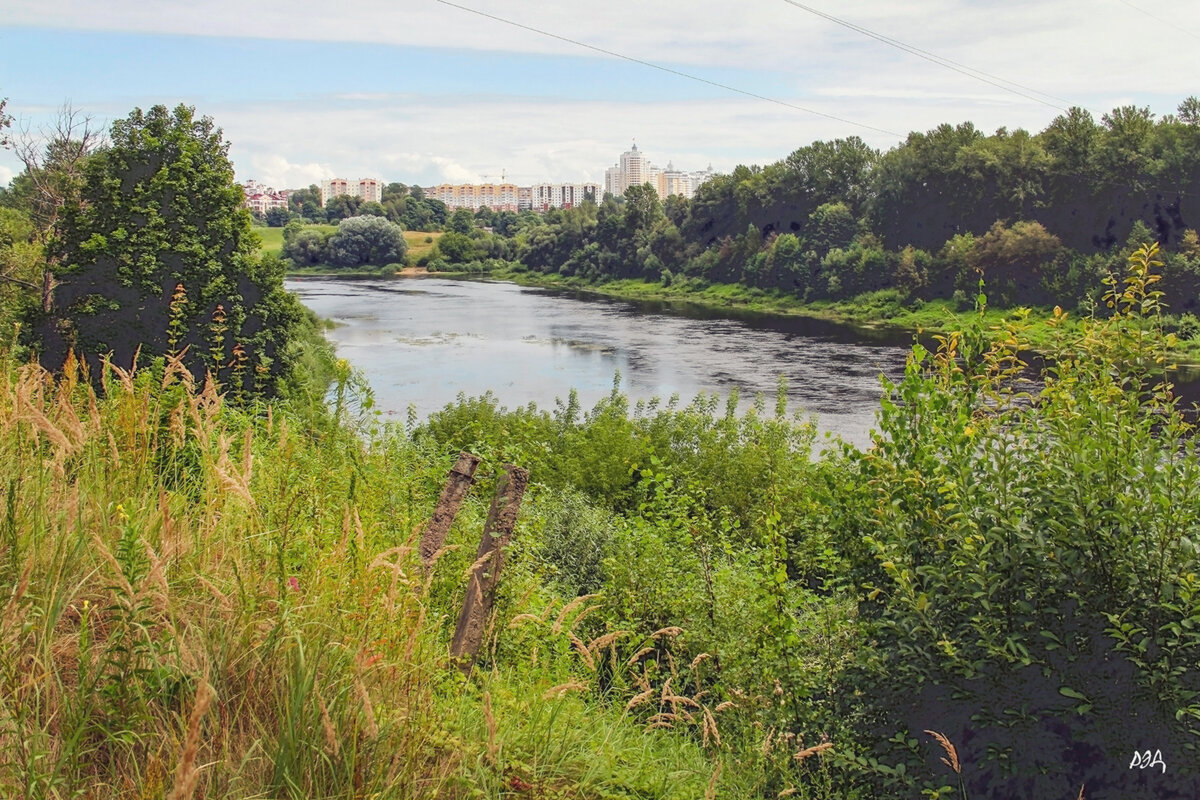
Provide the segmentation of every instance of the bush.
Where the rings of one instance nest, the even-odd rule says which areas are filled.
[[[1067,796],[1084,784],[1092,791],[1127,785],[1130,742],[1160,742],[1175,762],[1195,764],[1200,731],[1200,586],[1194,578],[1200,522],[1200,459],[1176,402],[1159,382],[1166,346],[1153,285],[1154,250],[1147,248],[1132,257],[1129,278],[1109,291],[1115,315],[1060,343],[1062,357],[1043,373],[1044,386],[1030,404],[1019,397],[1019,336],[1014,326],[990,343],[979,330],[944,337],[936,354],[916,346],[903,380],[884,398],[876,447],[861,458],[859,482],[873,489],[862,521],[839,532],[840,547],[853,558],[862,616],[872,619],[868,634],[878,643],[864,672],[846,674],[846,692],[861,691],[866,700],[863,719],[874,719],[876,741],[891,740],[888,757],[915,768],[907,734],[932,728],[949,736],[969,770],[961,778],[971,795]],[[1197,773],[1183,766],[1174,786],[1197,780]]]
[[[341,220],[335,233],[329,238],[326,248],[326,258],[330,264],[341,267],[378,266],[403,260],[408,247],[401,227],[381,217],[371,215],[351,217]]]

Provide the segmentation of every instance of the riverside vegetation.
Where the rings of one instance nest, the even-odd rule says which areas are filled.
[[[874,446],[814,449],[815,429],[760,401],[744,415],[709,398],[631,406],[618,391],[588,411],[571,398],[554,409],[501,409],[491,397],[466,398],[411,426],[379,425],[368,389],[275,294],[280,277],[269,259],[246,263],[268,305],[246,301],[244,320],[287,311],[273,337],[213,311],[228,299],[222,263],[182,233],[164,245],[160,233],[199,215],[239,241],[250,220],[231,204],[232,174],[212,125],[183,108],[131,114],[111,154],[86,162],[79,185],[57,171],[65,215],[40,217],[20,209],[3,219],[31,232],[0,244],[6,273],[0,394],[0,795],[22,798],[619,798],[1195,797],[1200,791],[1200,600],[1196,548],[1200,516],[1200,458],[1192,425],[1163,377],[1176,336],[1166,328],[1158,248],[1141,245],[1103,289],[1101,314],[1051,313],[1046,365],[1031,384],[1019,359],[1027,347],[1020,318],[994,324],[981,313],[930,350],[915,344],[903,379],[885,386]],[[39,274],[83,276],[117,259],[117,285],[140,293],[93,298],[86,315],[150,307],[164,330],[141,329],[136,361],[70,352],[49,371],[30,360],[39,343],[14,323],[35,318],[65,337],[73,320],[40,293]],[[532,476],[478,664],[465,678],[446,651],[494,482],[505,462],[527,466]],[[482,456],[475,486],[432,569],[424,569],[416,546],[447,470],[461,449]],[[104,195],[126,164],[164,154],[157,170],[126,173],[153,214]],[[205,152],[192,208],[161,200],[191,173],[171,154]],[[47,242],[71,242],[77,250],[36,247],[40,219]]]
[[[1178,335],[1177,349],[1190,361],[1200,360],[1200,239],[1192,189],[1200,179],[1200,99],[1187,98],[1175,114],[1156,119],[1147,108],[1119,107],[1096,121],[1087,110],[1072,108],[1038,133],[1001,128],[989,136],[967,122],[915,133],[884,153],[855,138],[814,142],[767,166],[740,166],[703,184],[692,199],[673,196],[661,201],[649,185],[630,187],[621,198],[608,197],[544,214],[478,211],[474,227],[458,227],[463,236],[447,236],[425,260],[430,269],[490,274],[520,281],[592,288],[622,296],[667,295],[717,305],[737,304],[837,318],[859,323],[952,329],[969,313],[981,278],[996,311],[1030,307],[1041,334],[1055,304],[1086,317],[1100,302],[1105,276],[1118,272],[1136,248],[1155,242],[1161,245],[1167,327]]]
[[[813,428],[764,409],[720,413],[710,400],[629,408],[618,392],[586,413],[569,402],[554,411],[502,410],[486,397],[459,402],[412,429],[375,424],[366,389],[338,362],[331,409],[313,395],[237,404],[217,382],[196,383],[177,357],[130,372],[107,365],[97,390],[71,360],[57,377],[6,356],[0,370],[0,457],[5,465],[0,543],[0,787],[12,797],[988,797],[1167,796],[1196,789],[1200,615],[1196,554],[1200,467],[1191,430],[1160,377],[1164,350],[1147,248],[1111,295],[1117,313],[1063,338],[1037,395],[1021,403],[1019,327],[946,336],[936,353],[914,348],[904,380],[887,388],[876,445],[865,453],[846,447],[813,457]],[[479,665],[465,680],[446,652],[489,494],[501,462],[526,464],[533,477]],[[478,482],[433,570],[424,572],[415,547],[446,470],[463,447],[483,456]],[[1129,772],[1130,751],[1160,748],[1169,772]]]

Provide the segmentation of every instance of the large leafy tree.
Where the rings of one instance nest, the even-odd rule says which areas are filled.
[[[181,105],[172,110],[157,105],[145,113],[139,109],[112,125],[110,145],[87,161],[79,200],[66,207],[60,235],[51,243],[57,284],[50,310],[42,324],[42,361],[50,368],[60,367],[71,349],[94,365],[107,354],[116,365],[128,368],[140,351],[141,358],[175,354],[199,381],[208,373],[236,392],[272,393],[290,367],[290,347],[304,311],[282,285],[282,272],[277,259],[261,258],[227,153],[228,146],[209,117],[196,118],[192,107]]]
[[[407,248],[402,229],[397,225],[377,216],[356,216],[341,221],[336,232],[329,240],[327,246],[327,258],[330,263],[338,267],[382,266],[404,260]]]
[[[314,221],[323,222],[327,219],[322,204],[320,190],[318,186],[314,184],[308,187],[294,191],[288,196],[288,210]]]

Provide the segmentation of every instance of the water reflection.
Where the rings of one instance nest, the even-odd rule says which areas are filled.
[[[492,390],[503,404],[513,408],[531,403],[550,409],[574,387],[587,409],[611,390],[615,373],[620,373],[622,390],[634,401],[677,395],[686,403],[702,392],[726,395],[736,386],[744,408],[762,393],[772,409],[780,375],[787,379],[789,411],[815,414],[820,428],[860,445],[866,444],[878,405],[880,373],[896,378],[902,371],[908,342],[882,337],[871,341],[865,334],[820,321],[743,314],[733,320],[704,308],[649,303],[639,304],[497,283],[430,278],[350,280],[290,279],[287,285],[317,314],[338,323],[328,334],[342,356],[365,373],[384,412],[404,416],[411,404],[420,418],[454,400],[460,392],[472,397]]]

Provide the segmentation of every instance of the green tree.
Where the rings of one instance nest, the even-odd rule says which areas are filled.
[[[809,217],[808,241],[819,254],[823,254],[834,248],[846,249],[854,237],[856,222],[849,208],[844,202],[822,204]]]
[[[0,100],[0,149],[8,149],[12,144],[11,139],[7,131],[11,126],[12,118],[5,110],[7,105],[7,97]]]
[[[292,261],[297,266],[312,266],[325,263],[327,259],[327,243],[331,236],[313,228],[304,226],[299,220],[294,220],[285,225],[281,256]]]
[[[976,239],[971,264],[981,273],[990,294],[997,296],[1004,305],[1023,303],[1049,303],[1054,301],[1043,292],[1042,282],[1063,250],[1061,241],[1037,222],[1021,222],[1006,227],[1002,222],[996,222],[986,234]]]
[[[277,259],[258,257],[259,240],[252,233],[221,132],[208,117],[196,119],[193,108],[181,104],[172,111],[159,104],[147,112],[137,109],[111,127],[111,145],[86,161],[80,198],[66,206],[61,233],[51,244],[57,284],[50,313],[42,320],[42,362],[51,369],[60,368],[71,349],[91,362],[93,378],[100,378],[99,359],[108,354],[116,365],[128,368],[139,352],[142,359],[175,354],[198,381],[208,372],[238,392],[273,393],[290,370],[294,342],[304,311],[282,285],[282,269]]]
[[[45,266],[39,279],[41,284],[40,303],[43,313],[49,310],[52,291],[52,272],[55,256],[49,244],[60,235],[65,208],[78,202],[84,167],[93,151],[99,146],[101,137],[89,118],[67,105],[60,109],[53,122],[35,135],[26,130],[12,142],[13,149],[24,166],[23,172],[14,179],[11,193],[6,193],[6,205],[25,211],[34,227],[35,240],[46,250]]]
[[[459,234],[470,235],[473,231],[475,227],[475,217],[471,210],[467,208],[457,208],[450,217],[447,223],[447,230]]]
[[[274,207],[267,210],[264,216],[266,224],[270,227],[284,227],[292,217],[291,212],[287,209],[279,207]]]
[[[358,216],[342,220],[337,230],[328,241],[327,256],[329,263],[341,267],[380,266],[403,261],[407,248],[401,227],[378,216]]]
[[[331,198],[325,206],[327,220],[332,223],[358,215],[363,202],[361,198],[348,195],[338,195]]]
[[[852,137],[827,142],[819,141],[795,151],[784,162],[799,181],[801,195],[810,198],[814,205],[840,200],[848,204],[858,214],[869,195],[872,169],[879,158],[879,153],[864,143],[859,137]]]
[[[44,261],[41,248],[36,243],[34,227],[24,212],[15,209],[0,208],[0,347],[4,347],[16,334],[14,323],[35,307],[41,292]]]
[[[1180,103],[1177,110],[1177,114],[1180,121],[1188,125],[1195,126],[1200,126],[1200,100],[1193,94]]]
[[[288,198],[289,210],[313,221],[324,222],[326,217],[322,204],[320,191],[318,186],[314,184],[306,188],[297,190],[291,193]]]
[[[438,253],[450,263],[464,263],[472,261],[476,256],[476,248],[474,242],[468,235],[452,230],[445,233],[439,238],[435,248]]]

